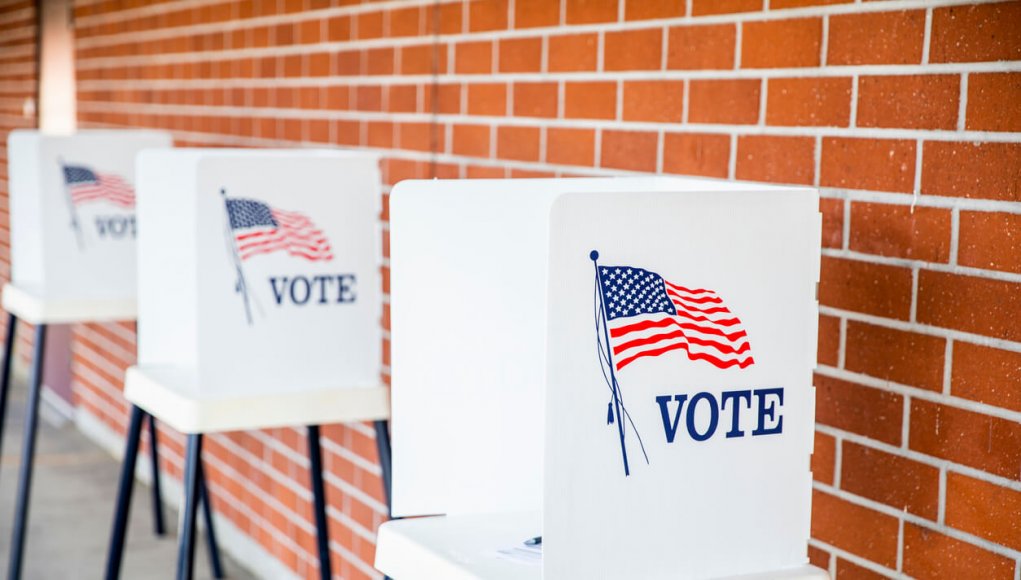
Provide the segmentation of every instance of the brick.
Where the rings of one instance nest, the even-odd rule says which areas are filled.
[[[499,56],[499,72],[514,73],[539,72],[541,68],[542,54],[542,40],[538,38],[514,38],[500,40],[498,52]]]
[[[595,81],[597,82],[565,82],[564,115],[567,118],[615,119],[616,113],[617,83],[613,82]]]
[[[1018,105],[1021,101],[1021,73],[974,73],[969,76],[968,85],[968,96],[966,116],[966,126],[967,130],[992,131],[1021,131],[1021,109]]]
[[[910,448],[922,453],[976,468],[995,475],[1015,480],[1021,479],[1021,424],[1011,421],[949,406],[916,399],[912,401],[910,419]]]
[[[679,17],[685,14],[685,0],[644,0],[636,1],[632,0],[625,3],[625,20],[631,21],[636,20]]]
[[[814,172],[814,139],[805,137],[742,136],[738,138],[736,166],[736,178],[741,179],[798,184],[812,184]]]
[[[469,12],[469,32],[476,32],[496,30],[504,30],[508,28],[508,17],[509,13],[508,0],[474,0],[466,4]]]
[[[769,79],[767,83],[767,98],[766,121],[769,125],[805,126],[822,126],[845,127],[849,125],[851,96],[851,78],[825,78]]]
[[[930,529],[910,523],[904,523],[903,571],[910,576],[922,580],[945,578],[964,578],[977,576],[994,580],[1009,580],[1013,578],[1014,562],[1007,558],[965,542],[950,537]]]
[[[433,85],[423,89],[423,110],[440,114],[461,114],[461,98],[462,88],[460,84],[441,84]],[[484,87],[479,94],[483,94],[495,86],[501,89],[495,96],[498,105],[500,100],[505,99],[505,88],[501,85],[474,85]]]
[[[1021,201],[1021,143],[977,143],[934,141],[928,141],[924,144],[921,188],[922,193],[943,196],[990,199],[1004,201]]]
[[[831,556],[828,552],[819,548],[810,545],[808,548],[809,563],[824,570],[828,570]]]
[[[820,211],[822,215],[822,246],[826,248],[843,248],[843,234],[845,217],[844,214],[844,208],[845,204],[843,200],[830,198],[820,198]]]
[[[667,68],[674,70],[716,69],[733,69],[735,64],[736,24],[721,24],[719,25],[687,26],[671,27],[668,32]]]
[[[960,77],[956,75],[898,75],[894,76],[866,76],[859,79],[857,125],[863,127],[929,129],[955,129],[957,125]]]
[[[840,188],[900,192],[912,192],[914,185],[916,144],[914,140],[906,140],[828,137],[822,140],[822,152],[820,168],[820,185]]]
[[[641,171],[655,171],[656,167],[657,147],[658,135],[652,132],[604,130],[601,137],[600,167]]]
[[[662,53],[662,29],[656,28],[613,32],[607,32],[604,37],[603,68],[607,71],[647,70],[660,70]]]
[[[416,46],[405,46],[400,48],[400,70],[401,74],[432,74],[434,63],[445,68],[446,58],[440,58],[439,62],[435,62],[435,48],[431,45],[420,45]],[[464,65],[475,64],[479,63],[470,63],[467,60]]]
[[[493,43],[489,41],[481,41],[479,42],[465,42],[457,44],[455,50],[455,72],[459,74],[487,74],[492,72],[493,50]]]
[[[577,34],[575,35],[553,36],[549,37],[548,60],[548,71],[553,72],[571,72],[594,71],[598,63],[598,36],[594,34]]]
[[[558,98],[558,88],[557,83],[549,82],[539,83],[517,83],[513,85],[513,116],[553,118],[557,116]]]
[[[851,209],[850,249],[876,255],[945,263],[949,260],[951,240],[951,215],[948,209],[899,205],[863,202],[852,202]]]
[[[924,10],[859,13],[830,16],[827,58],[827,65],[906,64],[917,64],[921,62],[924,41],[925,15]]]
[[[816,391],[816,422],[893,445],[900,445],[903,416],[903,397],[897,394],[841,380],[823,376],[816,373],[814,380]]]
[[[821,262],[821,272],[819,298],[820,304],[836,308],[902,320],[907,320],[910,312],[912,280],[911,272],[908,268],[863,262],[854,260],[824,256]]]
[[[452,150],[454,154],[478,157],[489,157],[491,132],[490,127],[485,125],[475,125],[455,124],[453,128],[452,141]]]
[[[841,488],[849,492],[934,521],[938,514],[939,492],[939,469],[907,458],[901,457],[846,440],[842,445],[841,474]]]
[[[623,120],[630,121],[662,122],[667,123],[674,122],[679,123],[682,119],[684,85],[683,81],[624,81],[623,86]]]
[[[497,154],[499,158],[522,161],[539,161],[540,133],[539,128],[532,127],[505,126],[497,128]]]
[[[379,38],[383,36],[383,11],[376,11],[378,12],[362,13],[355,16],[356,22],[357,39],[366,39]]]
[[[507,110],[506,99],[507,86],[503,84],[473,84],[468,86],[467,101],[467,112],[471,115],[505,115]]]
[[[525,28],[552,26],[558,25],[560,18],[560,3],[547,0],[514,0],[514,28],[520,29]]]
[[[864,567],[838,557],[835,563],[836,573],[835,577],[841,580],[885,580],[889,577]]]
[[[437,8],[439,12],[438,17],[434,16],[427,16],[427,20],[431,31],[443,34],[460,34],[463,30],[463,3],[440,3]]]
[[[951,394],[960,397],[1015,411],[1021,412],[1021,353],[1003,350],[955,340],[953,347],[953,360],[951,382]]]
[[[896,519],[867,508],[854,504],[821,491],[814,491],[812,498],[812,514],[811,533],[812,537],[884,566],[895,568],[898,536],[898,523]]]
[[[422,151],[441,151],[445,150],[445,145],[442,131],[434,131],[432,124],[423,122],[424,123],[401,123],[398,125],[399,129],[399,142],[401,148]]]
[[[743,12],[749,12],[762,10],[763,6],[762,0],[692,0],[692,14],[696,16],[714,14],[721,14]]]
[[[618,18],[618,0],[566,0],[566,24],[589,24],[605,22],[616,22]]]
[[[722,134],[664,133],[663,172],[691,175],[726,178],[728,173],[730,149],[730,137]]]
[[[1011,60],[1021,60],[1021,36],[1017,32],[1017,23],[1021,21],[1021,1],[991,4],[958,6],[933,9],[930,54],[930,63]]]
[[[568,165],[593,166],[595,158],[595,131],[591,129],[556,128],[550,127],[547,131],[546,162]]]
[[[765,68],[814,67],[820,65],[820,50],[822,34],[822,22],[820,18],[807,18],[805,19],[775,20],[756,22],[746,22],[742,24],[742,41],[741,68]]]
[[[690,80],[689,97],[689,122],[698,123],[752,124],[758,122],[760,103],[761,80],[756,79],[742,79],[738,80]]]
[[[932,271],[922,269],[919,274],[917,306],[917,318],[919,322],[1012,341],[1021,341],[1021,327],[1014,318],[1013,313],[1021,312],[1021,284],[1004,281]]]
[[[829,5],[841,4],[853,2],[855,0],[771,0],[770,5],[770,9],[780,9],[804,7],[812,6]]]
[[[394,37],[417,36],[422,35],[423,12],[420,7],[410,7],[412,8],[396,9],[391,10],[389,14],[389,35]]]
[[[1016,491],[950,471],[947,478],[947,490],[946,523],[950,526],[1015,550],[1021,549],[1021,537],[1018,533],[1018,526],[1021,521],[1021,492]]]
[[[816,432],[814,439],[814,448],[811,459],[811,469],[814,480],[828,485],[832,485],[834,481],[835,460],[836,448],[836,441],[834,437],[824,434]]]
[[[387,110],[393,112],[416,112],[418,103],[418,88],[413,85],[402,86],[394,85],[387,88]]]
[[[819,334],[817,348],[817,358],[819,363],[835,367],[838,363],[840,343],[840,318],[824,315],[819,315]]]
[[[999,212],[961,211],[959,220],[960,224],[958,255],[958,264],[979,268],[1021,273],[1021,215]]]
[[[849,370],[878,378],[937,392],[942,390],[946,342],[943,338],[886,328],[855,321],[848,321],[845,351],[845,367]]]

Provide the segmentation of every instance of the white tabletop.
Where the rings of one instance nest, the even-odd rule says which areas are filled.
[[[541,533],[541,514],[515,513],[425,517],[392,521],[383,524],[378,530],[375,568],[396,580],[436,579],[455,580],[539,580],[543,577],[541,563],[523,561],[501,555],[499,551],[521,546],[523,541]],[[828,580],[829,575],[824,571],[809,564],[797,568],[733,577],[728,580]]]
[[[204,433],[301,425],[318,425],[367,420],[385,419],[389,417],[389,395],[386,386],[344,387],[313,390],[281,390],[273,392],[250,392],[231,394],[200,392],[194,374],[185,369],[172,367],[131,366],[127,371],[124,397],[161,421],[183,433]]]
[[[541,564],[517,561],[499,555],[498,550],[521,546],[523,541],[541,533],[541,514],[517,513],[428,517],[392,521],[383,524],[378,530],[375,566],[383,573],[398,580],[432,579],[459,580],[479,579],[494,580],[538,580],[542,578]]]
[[[80,322],[99,322],[121,320],[134,320],[137,315],[137,302],[133,299],[106,300],[84,299],[68,299],[47,297],[35,289],[6,283],[3,288],[2,303],[4,310],[15,315],[19,318],[33,324],[58,324]]]

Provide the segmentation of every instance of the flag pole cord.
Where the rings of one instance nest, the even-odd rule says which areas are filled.
[[[221,188],[221,194],[224,200],[226,221],[225,224],[225,234],[230,247],[237,274],[236,286],[235,290],[242,293],[245,308],[246,318],[249,325],[253,323],[247,285],[244,275],[231,224],[230,211],[227,201],[225,188]]]
[[[621,403],[619,393],[619,387],[615,377],[612,354],[607,323],[606,307],[604,294],[598,286],[599,282],[598,259],[599,255],[598,251],[594,250],[589,254],[594,266],[595,281],[599,290],[600,307],[602,314],[602,324],[605,337],[611,382],[612,384],[613,400],[625,474],[625,476],[630,476],[630,471],[625,442],[625,436],[621,410]]]
[[[65,197],[66,202],[68,206],[71,219],[71,224],[75,234],[79,250],[84,249],[84,241],[78,218],[77,213],[69,187],[67,179],[67,165],[63,162],[63,158],[57,158],[63,173],[63,178]]]

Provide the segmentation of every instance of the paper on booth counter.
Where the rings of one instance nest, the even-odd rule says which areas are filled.
[[[496,552],[497,557],[523,564],[530,565],[541,565],[542,561],[542,549],[541,545],[530,546],[526,545],[513,545],[498,549]]]

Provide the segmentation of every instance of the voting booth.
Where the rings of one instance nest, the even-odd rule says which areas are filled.
[[[310,463],[320,555],[320,572],[327,578],[330,571],[318,426],[347,421],[375,420],[377,431],[384,430],[389,411],[388,392],[381,382],[380,211],[381,189],[376,155],[332,150],[267,150],[177,149],[145,152],[139,156],[138,247],[138,364],[126,372],[125,396],[133,405],[126,458],[138,439],[136,423],[149,414],[188,435],[185,482],[186,495],[178,566],[179,574],[193,567],[195,506],[200,490],[202,435],[206,433],[298,425],[308,426]],[[127,518],[130,480],[123,480],[108,561],[118,568]],[[126,460],[122,473],[131,473],[133,466]]]
[[[395,580],[422,578],[663,578],[715,578],[758,574],[771,578],[826,578],[826,573],[807,565],[810,512],[817,312],[821,219],[814,189],[694,179],[660,177],[539,180],[409,181],[398,184],[391,193],[393,509],[394,516],[435,516],[388,522],[379,529],[376,566]]]
[[[54,322],[87,321],[134,318],[136,290],[135,242],[137,233],[135,218],[135,155],[145,148],[171,148],[173,140],[168,133],[143,130],[90,130],[68,135],[50,135],[32,130],[19,130],[11,133],[8,142],[10,177],[11,246],[12,279],[3,296],[5,309],[24,310],[29,318]]]
[[[19,578],[22,571],[48,325],[55,324],[135,319],[136,311],[136,239],[134,158],[143,149],[172,147],[172,137],[166,132],[134,130],[90,130],[59,136],[32,130],[16,130],[8,138],[8,154],[12,281],[3,287],[2,302],[7,318],[0,400],[0,437],[3,433],[17,323],[20,319],[35,325],[29,389],[8,572],[8,578]],[[154,486],[154,511],[162,515],[158,486]],[[154,442],[152,455],[154,472],[158,463]],[[162,534],[161,519],[156,532]]]

